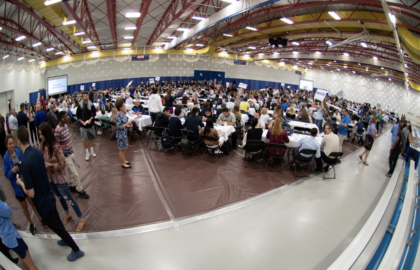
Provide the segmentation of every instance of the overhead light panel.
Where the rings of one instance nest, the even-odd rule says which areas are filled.
[[[326,45],[331,46],[334,44],[330,41],[328,39],[325,43]]]
[[[57,3],[62,2],[62,0],[47,0],[49,1],[45,1],[44,4],[45,5],[47,6],[50,5]]]
[[[381,69],[384,69],[384,67],[381,67]]]
[[[275,55],[279,55],[281,53],[277,52],[272,53]]]
[[[130,27],[126,27],[123,29],[128,30],[134,30],[138,28],[135,26],[128,26]]]
[[[343,53],[344,56],[350,56],[350,54],[348,53]]]
[[[393,25],[396,25],[397,20],[396,22],[396,16],[390,13],[389,14],[392,24],[393,22]]]
[[[25,59],[23,58],[25,57],[20,57],[16,59],[19,61]]]
[[[327,63],[326,65],[329,66],[331,65]]]
[[[171,39],[176,39],[178,37],[174,36],[169,36],[166,38]]]
[[[249,49],[256,49],[256,47],[252,46],[248,46]]]
[[[191,47],[185,49],[188,51],[192,51],[193,49],[194,48],[189,48]]]
[[[124,36],[124,39],[133,39],[135,37],[131,36]]]
[[[363,47],[367,48],[369,46],[364,42],[362,42],[359,44]]]
[[[285,63],[286,62],[282,61],[281,60],[280,65],[284,65]]]
[[[5,55],[4,57],[3,55],[3,59],[7,59],[5,58],[9,57],[9,55]]]
[[[29,60],[28,61],[28,62],[32,62],[36,59],[31,59]]]
[[[292,44],[295,45],[300,45],[300,43],[296,41],[293,41]]]
[[[249,26],[244,27],[249,30],[255,31],[259,30],[257,28]]]
[[[355,73],[357,72],[353,70],[352,72]]]
[[[322,53],[318,51],[316,51],[315,54],[321,55]]]
[[[76,32],[75,31],[74,36],[82,35],[86,33],[82,31],[78,32]]]
[[[65,21],[64,20],[63,25],[69,25],[77,23],[76,22],[76,20],[67,20],[69,21]]]
[[[55,55],[63,54],[63,52],[61,51],[57,52],[56,51]]]
[[[338,14],[333,11],[330,11],[328,12],[330,16],[331,16],[335,19],[337,20],[341,20],[341,18]]]
[[[291,20],[287,18],[284,17],[280,19],[282,21],[288,24],[292,24],[295,23]]]
[[[88,40],[84,40],[86,41],[82,41],[82,44],[92,43],[92,41]]]
[[[296,55],[300,53],[296,51],[295,51],[291,52]]]
[[[45,61],[39,61],[39,64],[45,63]]]
[[[348,66],[346,65],[344,65],[344,68],[348,68]]]
[[[194,45],[196,46],[204,46],[204,44],[198,43],[196,44]]]
[[[339,67],[338,69],[337,67],[337,71],[340,71]]]
[[[87,49],[96,49],[96,46],[88,46]]]
[[[18,37],[14,40],[16,41],[19,41],[24,39],[27,37],[23,35]]]
[[[259,53],[259,55],[266,55],[263,53]]]
[[[236,2],[236,0],[220,0],[223,2],[232,3]]]
[[[47,48],[46,50],[47,52],[50,51],[54,50],[54,48],[52,46],[51,48]]]
[[[197,20],[202,20],[206,19],[206,18],[199,16],[193,16],[190,18]]]
[[[311,62],[307,63],[310,65],[313,65],[313,63]]]
[[[127,18],[136,18],[140,17],[141,13],[139,12],[127,12],[125,16]]]
[[[37,43],[32,44],[32,47],[36,47],[41,45],[42,43],[41,42],[37,42]]]
[[[122,50],[131,50],[131,48],[125,48]]]
[[[390,79],[389,77],[389,81],[392,81],[391,77]]]
[[[224,33],[223,36],[232,37],[234,36],[232,34]]]
[[[178,30],[176,31],[185,31],[189,30],[189,28],[180,27],[176,29]]]
[[[249,54],[245,54],[244,56],[245,58],[249,58],[251,56]]]
[[[98,54],[100,52],[96,50],[97,51],[92,51],[92,54]]]
[[[375,56],[373,56],[374,61],[375,60],[377,60],[379,59]]]

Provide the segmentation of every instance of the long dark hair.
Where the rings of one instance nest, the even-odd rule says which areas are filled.
[[[213,119],[211,118],[207,118],[206,123],[206,125],[204,129],[204,134],[206,137],[208,133],[209,134],[211,129],[213,128]]]
[[[41,148],[43,151],[46,145],[47,147],[50,160],[53,154],[53,146],[57,141],[53,133],[51,128],[47,122],[43,122],[39,127],[39,131],[40,130],[42,135],[43,135],[45,139],[42,143]]]
[[[252,119],[251,126],[252,124],[252,129],[256,129],[255,128],[257,125],[259,120],[255,117],[253,117]]]

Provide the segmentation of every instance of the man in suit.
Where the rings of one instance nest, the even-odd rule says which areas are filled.
[[[48,113],[47,114],[47,123],[49,124],[53,131],[53,133],[58,123],[58,119],[55,108],[56,108],[55,103],[51,103],[50,105],[50,109]]]
[[[23,126],[27,127],[27,123],[29,122],[29,119],[25,112],[26,107],[24,103],[21,103],[20,107],[20,111],[17,116],[18,126],[18,127]]]

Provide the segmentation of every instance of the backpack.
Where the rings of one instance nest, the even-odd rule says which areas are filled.
[[[220,149],[223,153],[225,155],[229,155],[229,152],[233,150],[232,146],[231,146],[230,142],[226,141],[225,141],[221,147],[220,148]]]
[[[161,140],[161,144],[164,150],[165,148],[166,150],[174,148],[174,138],[171,136],[165,131],[162,134]]]

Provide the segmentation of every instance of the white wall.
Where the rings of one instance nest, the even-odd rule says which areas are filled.
[[[274,70],[273,68],[259,67],[252,63],[246,66],[242,66],[236,65],[232,66],[225,64],[217,64],[213,61],[209,60],[205,62],[200,60],[197,62],[191,63],[184,61],[175,62],[167,59],[167,55],[160,55],[160,59],[155,62],[129,61],[119,62],[112,60],[106,63],[101,62],[91,65],[84,65],[79,68],[70,67],[63,70],[56,66],[48,67],[46,73],[48,77],[68,74],[69,81],[68,84],[70,85],[95,81],[119,79],[125,78],[140,77],[171,76],[194,76],[194,70],[204,70],[225,71],[225,78],[239,78],[257,80],[262,80],[278,82],[284,82],[294,84],[299,84],[299,79],[300,75],[296,75],[293,71]]]
[[[310,70],[302,76],[303,78],[314,81],[314,87],[329,90],[333,95],[343,89],[346,99],[358,102],[368,102],[376,106],[377,103],[381,104],[381,108],[389,108],[390,110],[394,110],[400,114],[405,114],[408,116],[411,112],[415,117],[420,116],[420,93],[415,90],[409,90],[408,96],[403,85],[396,84],[386,78],[380,78],[377,80],[373,77],[361,77],[350,72],[347,74],[343,71],[339,71],[329,72],[321,70]]]
[[[15,109],[19,110],[20,103],[27,101],[29,102],[29,93],[37,91],[42,88],[45,88],[45,73],[41,74],[40,72],[26,71],[23,69],[19,72],[13,69],[11,72],[1,71],[0,74],[0,93],[5,91],[14,90],[14,103]],[[27,62],[16,61],[14,56],[10,56],[3,61],[3,59],[0,60],[6,66],[12,65],[15,63],[30,65],[27,63],[28,59],[22,60]],[[1,113],[4,114],[5,107],[4,109],[2,105]],[[31,65],[36,65],[37,63],[32,62]]]

